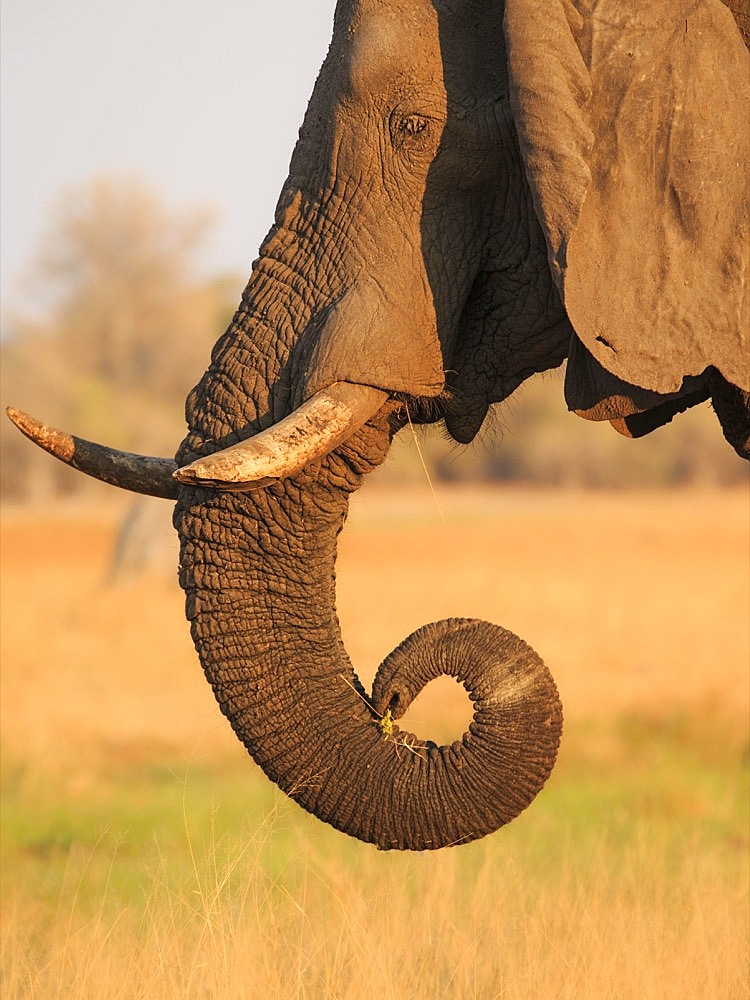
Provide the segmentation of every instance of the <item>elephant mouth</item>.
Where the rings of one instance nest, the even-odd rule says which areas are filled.
[[[177,499],[180,484],[235,491],[243,491],[261,488],[271,482],[292,476],[316,460],[323,458],[351,437],[387,403],[387,392],[369,386],[338,381],[327,389],[320,390],[283,420],[264,431],[181,467],[173,460],[129,453],[91,442],[48,426],[23,412],[9,407],[6,413],[23,434],[54,457],[89,476],[130,491],[170,499]]]

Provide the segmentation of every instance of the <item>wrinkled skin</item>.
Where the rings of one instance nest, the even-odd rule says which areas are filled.
[[[339,0],[330,50],[314,90],[275,217],[232,324],[214,348],[210,367],[187,400],[188,433],[176,456],[183,467],[266,431],[332,383],[381,389],[383,404],[346,442],[274,481],[240,484],[181,470],[179,486],[162,463],[153,493],[178,499],[173,520],[181,538],[180,577],[196,648],[219,703],[241,741],[270,777],[308,810],[345,832],[383,848],[427,849],[465,842],[495,830],[527,807],[554,765],[563,720],[555,686],[540,660],[521,640],[488,623],[452,619],[418,631],[382,663],[368,698],[345,655],[335,611],[335,551],[351,494],[385,457],[393,435],[407,422],[442,421],[457,442],[471,442],[492,403],[505,399],[529,376],[567,362],[566,397],[571,410],[637,437],[710,396],[730,444],[748,457],[747,274],[746,126],[747,86],[746,16],[713,0],[676,0],[673,4],[578,0]],[[422,687],[441,672],[463,681],[475,703],[474,721],[462,741],[447,748],[421,742],[393,726]],[[24,432],[79,468],[101,460],[95,446],[45,429]],[[104,457],[98,476],[117,483],[124,461],[141,490],[138,457]]]

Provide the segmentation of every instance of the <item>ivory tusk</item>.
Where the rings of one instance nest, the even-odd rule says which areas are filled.
[[[110,484],[133,492],[170,499],[178,499],[178,486],[171,476],[177,467],[174,460],[144,456],[112,449],[68,434],[44,424],[27,414],[9,406],[6,410],[8,416],[23,434],[48,453],[68,465],[88,475]]]
[[[386,392],[367,386],[338,381],[328,388],[318,392],[286,418],[264,431],[223,450],[201,458],[173,473],[174,477],[182,483],[228,490],[242,490],[257,487],[265,481],[292,476],[313,461],[329,453],[345,441],[381,408],[389,397]]]

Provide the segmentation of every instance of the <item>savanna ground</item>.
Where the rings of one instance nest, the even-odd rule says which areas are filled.
[[[517,998],[738,998],[748,996],[748,682],[749,522],[746,490],[633,493],[538,492],[518,489],[439,490],[440,512],[428,489],[397,493],[365,488],[355,499],[339,560],[339,608],[348,649],[366,681],[383,655],[421,623],[455,615],[485,617],[521,634],[543,655],[557,679],[567,716],[559,764],[537,801],[509,827],[473,845],[420,855],[382,854],[329,829],[286,800],[251,763],[216,708],[192,650],[178,589],[167,572],[106,581],[122,507],[6,509],[2,529],[2,948],[3,998],[276,998],[406,1000]],[[411,729],[448,740],[461,731],[465,703],[448,681],[412,710]]]

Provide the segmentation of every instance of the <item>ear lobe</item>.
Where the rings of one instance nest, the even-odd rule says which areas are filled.
[[[733,384],[750,389],[746,338],[750,327],[747,175],[750,59],[732,15],[719,0],[672,0],[668,3],[645,3],[634,0],[507,0],[505,19],[512,106],[527,175],[547,241],[550,265],[573,327],[586,348],[604,368],[626,382],[662,393],[678,392],[684,376],[698,375],[712,364]]]
[[[608,420],[618,432],[628,437],[641,437],[668,422],[677,414],[706,400],[711,393],[707,376],[685,377],[678,392],[663,394],[624,382],[599,364],[574,335],[570,341],[565,381],[565,397],[569,409],[586,419],[598,421]]]

